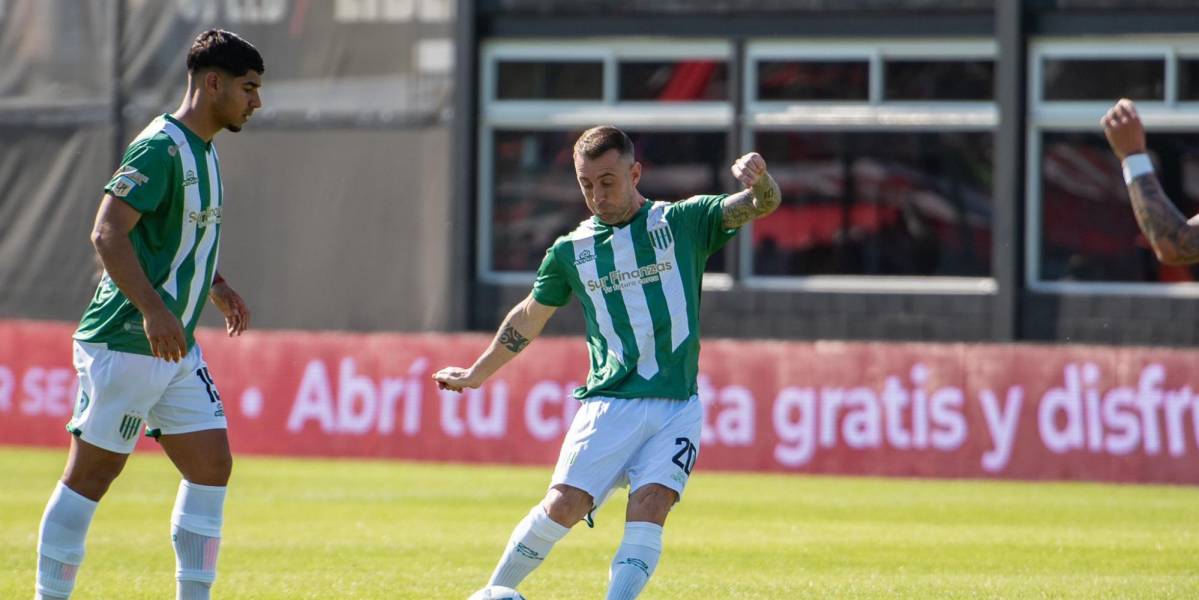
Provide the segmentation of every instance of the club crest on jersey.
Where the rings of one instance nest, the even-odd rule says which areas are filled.
[[[670,228],[666,223],[658,227],[650,229],[648,233],[651,243],[655,249],[664,251],[670,248],[674,244],[673,235]]]
[[[141,424],[142,420],[138,415],[126,414],[123,417],[118,427],[118,431],[123,440],[131,440],[137,433],[138,429]]]

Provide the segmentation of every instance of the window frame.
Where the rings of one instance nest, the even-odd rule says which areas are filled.
[[[1165,58],[1164,100],[1137,101],[1138,112],[1147,128],[1156,132],[1170,133],[1199,130],[1199,100],[1182,101],[1178,100],[1178,59],[1199,58],[1199,42],[1191,35],[1130,35],[1114,40],[1110,37],[1071,37],[1045,36],[1030,40],[1027,57],[1028,84],[1027,89],[1028,114],[1025,145],[1025,285],[1033,292],[1072,295],[1115,295],[1190,298],[1199,298],[1199,282],[1094,282],[1044,280],[1041,275],[1042,227],[1042,135],[1047,132],[1102,132],[1098,121],[1116,101],[1044,101],[1043,59],[1100,58],[1120,59]],[[1135,219],[1130,207],[1127,218]]]
[[[727,136],[734,135],[734,96],[739,91],[729,86],[729,98],[722,101],[688,101],[674,102],[618,100],[619,64],[622,59],[635,60],[709,59],[726,61],[730,70],[735,59],[733,41],[726,38],[692,38],[664,40],[622,37],[575,40],[511,39],[485,40],[480,47],[479,121],[477,126],[476,253],[475,266],[478,280],[484,283],[506,285],[533,285],[536,271],[504,271],[495,269],[492,260],[494,197],[492,183],[495,173],[493,159],[496,130],[559,131],[566,129],[580,129],[604,123],[639,132],[722,132]],[[496,98],[496,78],[499,60],[532,60],[550,62],[554,60],[598,60],[603,62],[603,100],[500,100]],[[730,289],[733,283],[733,273],[704,273],[703,290]],[[721,192],[717,190],[694,190],[696,194]]]
[[[740,144],[743,149],[753,149],[754,135],[760,131],[935,131],[974,131],[994,133],[999,124],[999,111],[996,101],[901,101],[884,99],[884,61],[888,58],[942,60],[948,54],[964,58],[997,60],[997,44],[993,38],[901,39],[866,38],[852,41],[770,40],[751,41],[746,44],[743,89],[745,108]],[[744,226],[738,241],[738,271],[745,286],[754,289],[816,292],[993,295],[999,289],[994,273],[984,277],[862,275],[757,275],[753,273],[753,222]],[[865,57],[869,60],[868,101],[761,101],[757,99],[757,60],[856,60]]]

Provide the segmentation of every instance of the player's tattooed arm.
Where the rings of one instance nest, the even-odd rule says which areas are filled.
[[[514,353],[518,353],[526,347],[532,341],[524,336],[511,325],[506,325],[499,334],[498,343]]]
[[[460,392],[464,389],[479,387],[498,370],[531,343],[540,333],[557,308],[538,303],[531,294],[508,313],[488,348],[480,355],[470,368],[452,367],[443,368],[433,375],[440,389]]]
[[[724,198],[723,204],[722,225],[726,228],[734,228],[739,227],[752,220],[768,215],[777,208],[781,200],[781,194],[777,184],[767,172],[750,188]]]
[[[1163,263],[1177,265],[1199,262],[1199,216],[1193,217],[1189,222],[1165,194],[1155,174],[1149,173],[1136,177],[1128,187],[1133,210],[1141,229],[1153,248],[1156,255]]]
[[[750,152],[737,159],[731,167],[731,172],[734,178],[743,185],[746,189],[738,193],[730,195],[723,200],[722,226],[729,229],[739,227],[750,221],[764,216],[774,211],[782,200],[778,185],[768,173],[766,161],[758,152]]]

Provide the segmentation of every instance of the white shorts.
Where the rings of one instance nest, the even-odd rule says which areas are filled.
[[[584,400],[564,440],[550,486],[563,484],[583,490],[592,496],[595,507],[599,507],[616,488],[628,485],[631,493],[647,484],[659,484],[678,492],[680,499],[698,455],[703,421],[703,406],[696,395],[685,401],[659,398],[627,399],[596,397]]]
[[[143,421],[146,425],[146,434],[155,437],[162,434],[179,434],[211,429],[223,429],[228,427],[221,401],[198,344],[194,345],[181,362],[176,363],[150,356],[109,350],[106,345],[75,340],[73,346],[74,363],[79,379],[79,392],[73,417],[67,426],[68,430],[85,442],[113,452],[128,454],[134,450]]]

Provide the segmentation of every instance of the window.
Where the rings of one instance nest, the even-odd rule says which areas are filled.
[[[759,132],[754,146],[784,168],[776,170],[784,201],[774,215],[753,225],[753,273],[765,275],[897,275],[987,277],[990,273],[991,237],[990,183],[992,138],[989,132],[921,132],[883,131],[817,132]]]
[[[481,93],[478,267],[482,280],[500,283],[531,283],[547,247],[590,215],[574,175],[572,145],[583,130],[598,124],[614,124],[629,133],[644,171],[638,190],[650,200],[676,201],[693,195],[731,191],[729,131],[733,120],[728,65],[731,43],[706,41],[657,43],[611,39],[581,42],[503,41],[484,44]],[[731,250],[727,248],[710,259],[705,285],[726,282]]]
[[[1046,58],[1043,63],[1044,101],[1093,100],[1105,101],[1125,97],[1135,100],[1163,100],[1165,93],[1165,59],[1112,59],[1098,58],[1062,59]]]
[[[687,61],[624,61],[620,63],[620,100],[677,102],[696,101],[728,101],[728,79],[727,66],[724,61],[708,60],[691,60]]]
[[[1028,137],[1027,270],[1029,287],[1037,291],[1166,295],[1199,295],[1199,269],[1162,265],[1154,256],[1134,217],[1118,162],[1105,139],[1097,120],[1120,96],[1138,100],[1138,111],[1149,130],[1148,143],[1165,191],[1181,212],[1188,216],[1199,213],[1199,113],[1189,106],[1199,98],[1199,63],[1193,41],[1163,36],[1113,41],[1038,40],[1030,52],[1030,131]]]
[[[988,41],[951,43],[883,41],[874,44],[770,42],[750,43],[747,48],[747,145],[764,154],[781,189],[784,203],[771,217],[753,223],[742,240],[742,271],[751,285],[831,291],[868,291],[989,293],[996,288],[991,274],[993,129],[998,119],[993,101],[994,45]]]
[[[502,100],[602,100],[603,63],[598,61],[521,61],[514,60],[498,62],[496,98]]]
[[[1042,241],[1041,276],[1046,281],[1117,282],[1160,282],[1199,281],[1199,268],[1163,265],[1157,261],[1136,222],[1130,206],[1119,163],[1110,150],[1102,132],[1047,132],[1043,134],[1040,182],[1042,192],[1040,237]],[[1184,133],[1153,134],[1147,139],[1158,167],[1157,174],[1167,194],[1186,216],[1199,213],[1199,134],[1198,130]]]
[[[1178,99],[1184,101],[1195,101],[1199,100],[1199,58],[1187,58],[1178,61],[1179,84]]]
[[[968,60],[889,59],[885,63],[885,99],[901,101],[991,101],[994,96],[994,60]]]
[[[869,63],[865,60],[820,60],[798,61],[765,60],[757,62],[757,98],[766,101],[778,100],[785,101],[829,100],[864,101],[868,99],[868,75]]]

